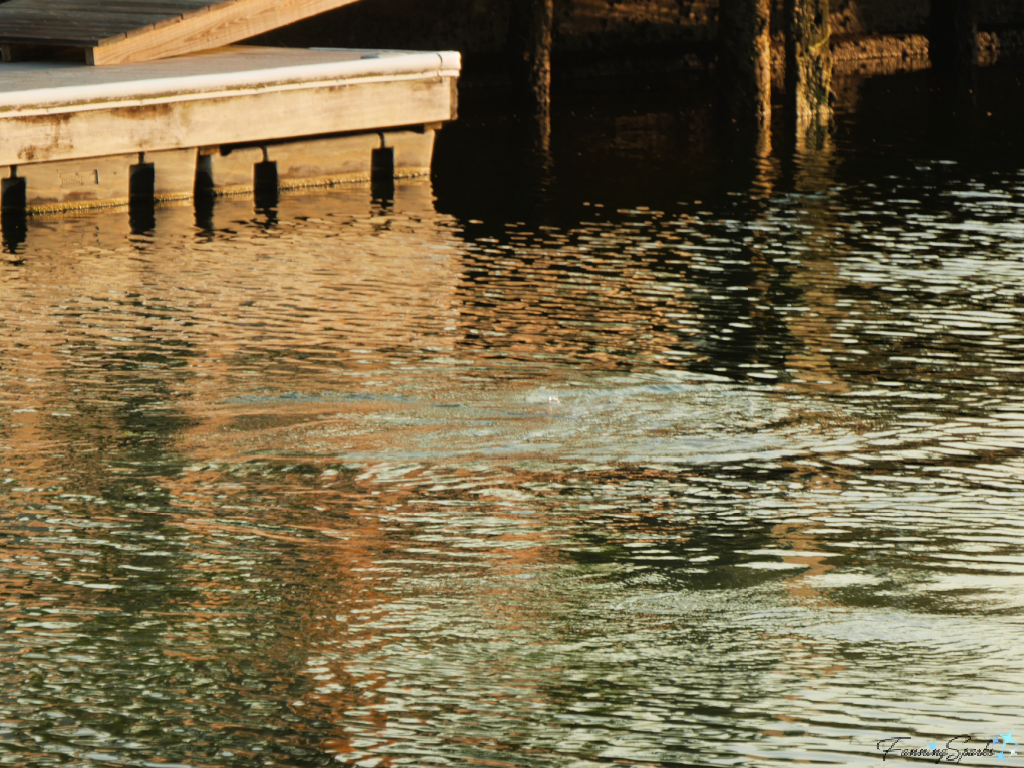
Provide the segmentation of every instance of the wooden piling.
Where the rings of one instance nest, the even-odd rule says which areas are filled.
[[[719,9],[719,39],[720,47],[718,63],[722,89],[724,115],[742,134],[753,137],[755,153],[767,154],[770,150],[771,90],[770,16],[771,0],[722,0]]]
[[[545,117],[549,114],[551,94],[551,56],[554,22],[554,0],[523,0],[529,4],[528,11],[527,48],[526,55],[531,102],[536,114]]]
[[[978,0],[931,0],[929,24],[929,54],[933,69],[948,73],[963,73],[972,69],[978,63]]]
[[[829,44],[830,33],[828,0],[784,0],[786,66],[786,107],[794,125],[798,149],[822,146],[831,120],[830,98],[832,75],[832,66]]]

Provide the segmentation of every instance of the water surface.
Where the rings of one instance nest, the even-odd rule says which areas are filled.
[[[795,154],[777,134],[770,158],[747,162],[727,153],[713,118],[712,88],[695,84],[567,93],[555,109],[550,152],[535,151],[529,125],[480,101],[440,135],[434,181],[398,184],[391,195],[356,187],[281,197],[272,207],[237,198],[206,206],[5,221],[0,294],[0,764],[15,766],[600,766],[879,764],[878,740],[905,735],[913,748],[968,733],[977,745],[1024,723],[1024,514],[1024,168],[1016,71],[982,70],[972,94],[944,93],[925,73],[843,82],[834,136],[821,152]]]

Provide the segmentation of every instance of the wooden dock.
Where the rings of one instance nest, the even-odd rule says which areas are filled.
[[[399,177],[429,174],[435,129],[456,116],[456,84],[460,69],[460,54],[354,50],[315,50],[235,47],[158,61],[100,67],[72,63],[12,62],[0,64],[0,177],[4,207],[40,211],[125,204],[135,195],[160,200],[190,198],[196,191],[223,194],[249,192],[263,180],[283,188],[364,181],[381,174]]]
[[[5,62],[51,57],[60,50],[78,52],[85,63],[92,65],[108,65],[160,59],[229,45],[297,21],[349,4],[355,0],[225,0],[215,3],[204,0],[9,0],[0,4],[0,48]]]

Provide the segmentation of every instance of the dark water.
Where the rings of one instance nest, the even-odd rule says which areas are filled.
[[[970,94],[942,91],[925,73],[841,82],[835,136],[819,154],[794,153],[777,131],[772,156],[760,161],[731,160],[712,113],[713,87],[695,84],[562,93],[547,153],[533,151],[530,127],[469,93],[460,123],[441,133],[433,182],[399,184],[389,200],[357,187],[281,198],[272,210],[228,199],[197,215],[192,206],[5,222],[0,298],[0,766],[600,766],[880,764],[879,739],[907,736],[908,748],[969,734],[976,748],[1024,722],[1024,148],[1019,71],[987,69]]]

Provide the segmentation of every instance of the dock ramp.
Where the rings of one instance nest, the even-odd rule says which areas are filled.
[[[79,51],[88,65],[106,65],[148,61],[222,47],[348,4],[355,0],[225,0],[216,4],[204,0],[9,0],[0,3],[0,51],[5,62],[52,56],[56,50],[73,56]]]

